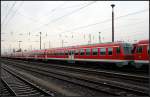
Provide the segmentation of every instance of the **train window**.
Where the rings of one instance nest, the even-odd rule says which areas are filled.
[[[71,51],[69,51],[69,55],[71,55]]]
[[[82,49],[80,49],[80,55],[84,55],[84,50]]]
[[[59,55],[60,52],[58,51],[57,50],[56,55]]]
[[[100,55],[105,55],[106,53],[106,48],[100,48]]]
[[[66,54],[64,52],[64,51],[62,51],[62,55]]]
[[[119,54],[120,54],[120,47],[117,47],[116,49],[116,53]]]
[[[65,51],[65,55],[68,55],[68,51]]]
[[[136,52],[138,53],[142,53],[143,49],[142,46],[140,46],[138,47]]]
[[[124,54],[131,54],[132,48],[128,47],[124,47]]]
[[[58,55],[58,51],[55,51],[55,55]]]
[[[86,55],[90,55],[90,49],[86,49]]]
[[[60,55],[64,55],[64,52],[62,51],[60,51]]]
[[[73,56],[75,52],[73,49],[72,52]]]
[[[55,52],[51,51],[51,55],[53,55],[53,53]]]
[[[48,50],[47,55],[50,55],[50,51],[49,52]]]
[[[75,50],[75,55],[78,55],[78,50]]]
[[[98,48],[93,48],[92,51],[93,56],[94,55],[98,55]]]
[[[70,50],[69,52],[69,56],[70,55],[74,54],[74,50]]]
[[[59,50],[58,55],[61,55],[61,51],[60,52]]]
[[[108,48],[108,55],[112,55],[112,53],[113,49],[112,48]]]
[[[132,45],[128,43],[126,43],[122,46],[124,46],[123,50],[124,48],[124,54],[131,54],[132,52],[131,53],[132,49]]]

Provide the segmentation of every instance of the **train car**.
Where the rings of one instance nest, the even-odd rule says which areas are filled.
[[[150,57],[149,48],[149,40],[140,40],[140,41],[134,44],[133,54],[134,58],[134,63],[136,64],[134,64],[136,68],[140,68],[145,65],[146,66],[147,65],[148,67]]]
[[[10,58],[25,59],[30,60],[28,59],[34,60],[32,59],[41,60],[46,60],[63,61],[73,63],[78,62],[87,63],[89,62],[103,64],[108,63],[108,65],[110,65],[114,64],[120,67],[127,65],[132,65],[136,67],[136,68],[140,68],[145,65],[149,66],[148,65],[150,57],[149,54],[149,41],[147,40],[142,40],[138,42],[133,44],[128,43],[118,42],[113,43],[111,42],[107,43],[103,43],[87,45],[83,45],[57,48],[53,48],[42,50],[36,50],[21,52],[16,52],[12,54],[9,56]]]
[[[125,66],[123,65],[128,65],[133,62],[133,56],[131,50],[132,52],[132,44],[128,43],[117,42],[115,43],[109,42],[111,43],[104,43],[88,45],[74,46],[63,48],[55,48],[46,50],[46,54],[45,58],[48,60],[59,60],[66,61],[74,63],[75,62],[91,62],[115,64],[120,67]]]

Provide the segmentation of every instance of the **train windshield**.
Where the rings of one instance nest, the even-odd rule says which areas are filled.
[[[132,45],[128,43],[125,43],[123,46],[124,50],[124,54],[132,54]]]

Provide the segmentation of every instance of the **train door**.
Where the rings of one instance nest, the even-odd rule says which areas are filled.
[[[70,63],[74,63],[74,50],[69,50],[69,61]]]

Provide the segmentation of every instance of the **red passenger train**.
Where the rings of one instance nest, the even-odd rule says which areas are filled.
[[[87,45],[74,46],[59,48],[54,48],[42,50],[35,50],[27,52],[17,52],[10,57],[22,59],[31,59],[46,60],[50,60],[65,61],[73,63],[78,62],[86,62],[84,63],[91,62],[95,62],[101,64],[105,64],[105,63],[110,65],[115,64],[120,67],[127,65],[133,65],[137,68],[140,68],[141,66],[149,63],[148,58],[149,60],[149,41],[147,40],[142,40],[138,42],[133,44],[120,42],[116,42],[112,43],[112,42],[107,43],[103,43]]]
[[[75,46],[64,48],[59,48],[46,50],[46,59],[52,60],[65,60],[71,62],[82,61],[87,62],[91,62],[108,63],[114,63],[118,65],[119,66],[127,65],[131,60],[132,56],[131,49],[132,51],[132,45],[128,43],[102,43],[100,44],[85,45],[79,46]]]

